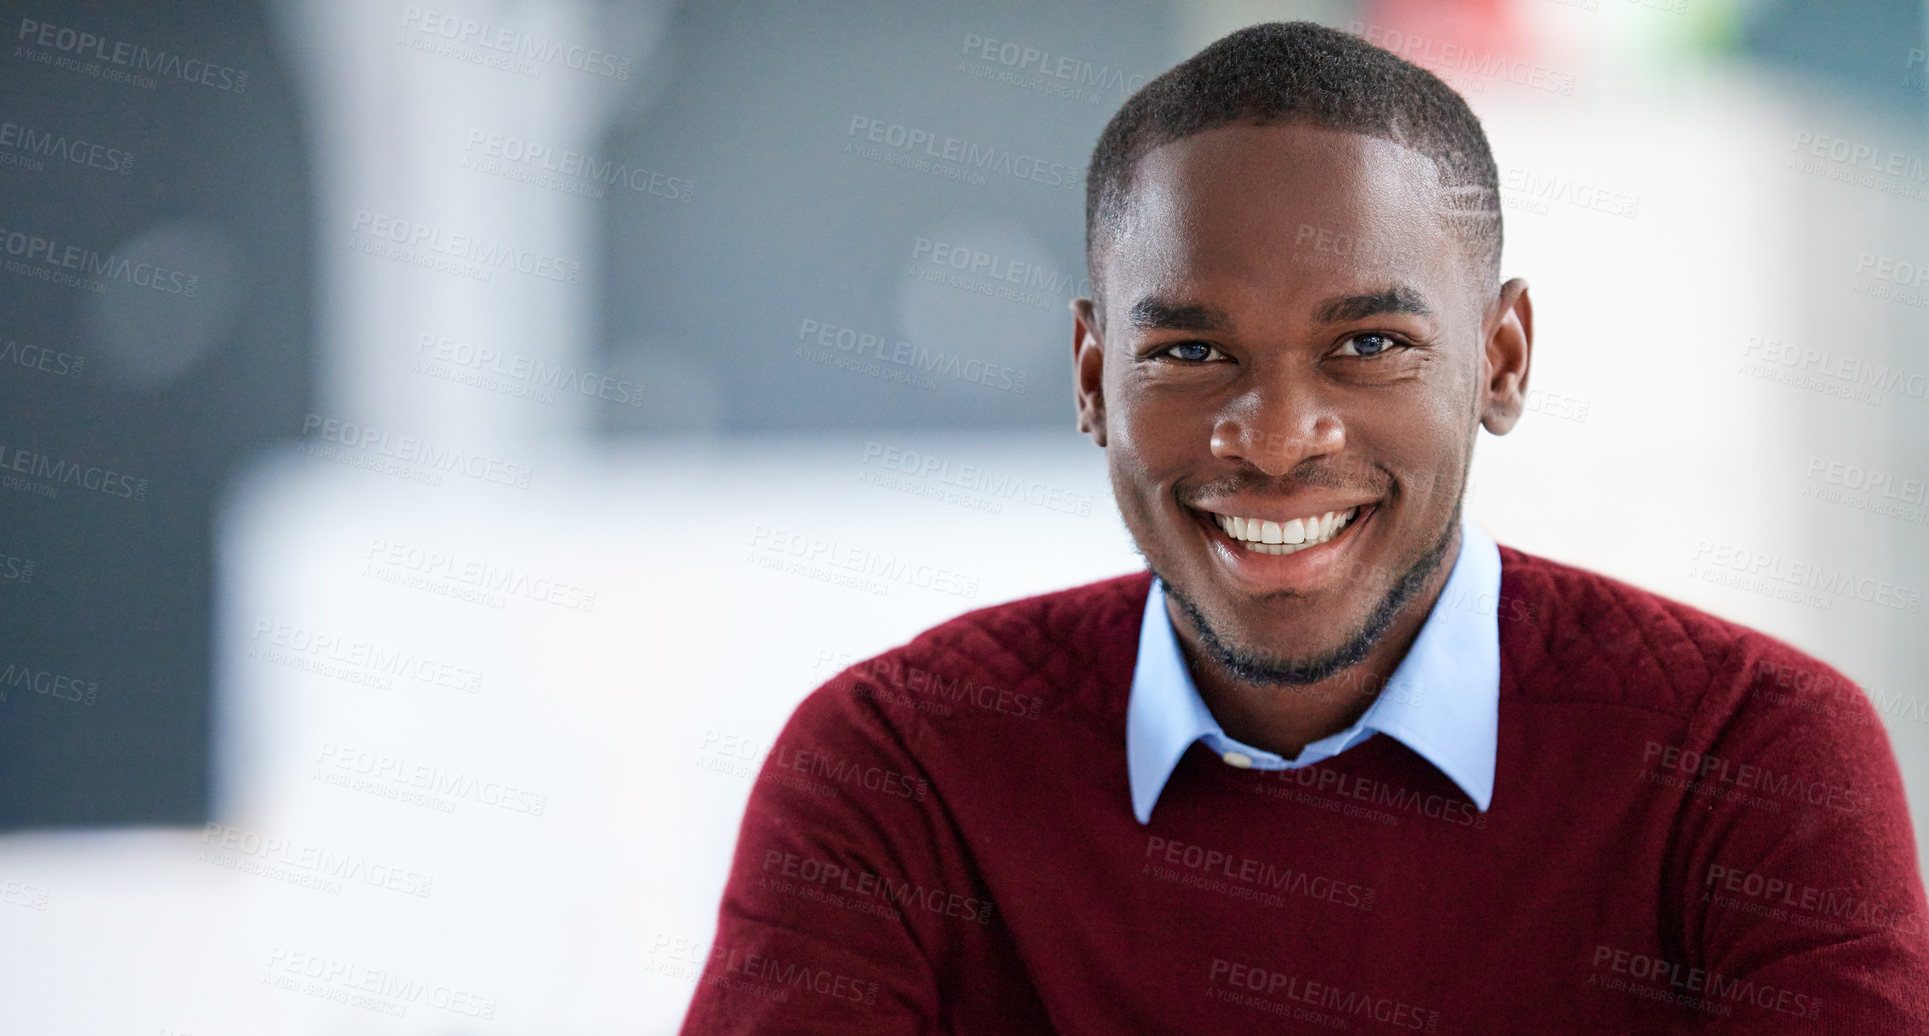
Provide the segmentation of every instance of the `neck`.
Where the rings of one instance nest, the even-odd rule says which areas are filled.
[[[1408,653],[1451,574],[1462,544],[1457,521],[1450,533],[1451,541],[1438,566],[1361,662],[1320,682],[1286,686],[1248,683],[1237,678],[1198,648],[1196,632],[1168,595],[1166,606],[1202,700],[1228,736],[1289,760],[1296,758],[1307,744],[1346,729],[1367,711]]]

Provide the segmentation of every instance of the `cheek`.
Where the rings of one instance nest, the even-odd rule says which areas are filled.
[[[1427,452],[1437,454],[1458,453],[1471,428],[1470,415],[1475,414],[1465,383],[1457,383],[1450,386],[1443,386],[1442,391],[1428,400],[1415,414],[1419,433],[1415,445]]]
[[[1115,497],[1130,526],[1144,534],[1167,519],[1176,508],[1172,495],[1176,484],[1198,470],[1201,456],[1207,454],[1208,433],[1197,431],[1197,415],[1176,404],[1161,406],[1156,398],[1132,395],[1129,386],[1120,405],[1108,409],[1106,456]]]
[[[1163,400],[1155,393],[1127,381],[1108,388],[1107,448],[1116,473],[1125,475],[1134,481],[1160,482],[1162,474],[1182,463],[1190,448],[1192,415],[1176,401]]]
[[[1114,500],[1122,522],[1136,544],[1156,561],[1164,553],[1158,545],[1162,542],[1159,500],[1160,488],[1157,482],[1149,477],[1132,456],[1108,447],[1109,471]]]
[[[1400,442],[1388,449],[1387,462],[1408,495],[1409,510],[1416,515],[1449,512],[1462,489],[1461,482],[1471,444],[1471,434],[1475,426],[1468,416],[1468,411],[1457,390],[1453,395],[1443,394],[1414,411]]]
[[[1155,458],[1148,456],[1143,443],[1128,422],[1121,420],[1115,422],[1109,432],[1106,453],[1113,488],[1122,508],[1145,509],[1140,500],[1159,491],[1161,481],[1158,475]]]

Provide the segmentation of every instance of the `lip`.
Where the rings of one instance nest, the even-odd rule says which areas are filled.
[[[1256,513],[1245,511],[1210,511],[1194,507],[1185,507],[1206,536],[1208,551],[1217,566],[1234,582],[1255,593],[1288,591],[1302,594],[1318,590],[1337,579],[1356,548],[1361,530],[1368,526],[1380,508],[1375,500],[1318,509],[1302,508],[1293,517],[1358,507],[1360,512],[1337,536],[1325,543],[1286,555],[1267,555],[1244,548],[1216,524],[1213,514],[1234,514],[1250,518],[1268,518],[1265,508]]]

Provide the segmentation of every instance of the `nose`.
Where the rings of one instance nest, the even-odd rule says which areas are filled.
[[[1273,477],[1281,476],[1309,458],[1341,452],[1344,445],[1344,423],[1330,402],[1322,397],[1317,385],[1299,371],[1256,386],[1230,402],[1227,411],[1214,423],[1210,447],[1215,458],[1244,462]]]

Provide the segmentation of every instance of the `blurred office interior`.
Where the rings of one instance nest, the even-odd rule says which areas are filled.
[[[796,702],[836,671],[961,611],[1137,569],[1098,451],[1072,426],[1068,300],[1085,292],[1082,174],[1099,129],[1136,87],[1222,34],[1255,21],[1310,18],[1407,54],[1452,82],[1483,119],[1502,171],[1507,273],[1531,279],[1538,327],[1528,414],[1512,436],[1481,436],[1466,511],[1504,543],[1597,569],[1788,639],[1861,682],[1880,708],[1929,848],[1929,647],[1919,603],[1929,580],[1929,340],[1920,328],[1929,260],[1929,39],[1923,4],[1909,0],[1055,0],[1049,3],[244,0],[168,5],[17,3],[0,76],[0,471],[0,970],[11,976],[0,1029],[41,1033],[671,1033],[692,991],[755,767]],[[1848,575],[1848,591],[1796,586],[1792,565]]]

